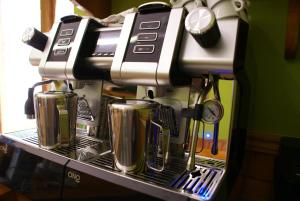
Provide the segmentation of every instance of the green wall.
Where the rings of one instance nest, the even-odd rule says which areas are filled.
[[[246,64],[246,69],[252,85],[252,92],[250,102],[249,129],[256,131],[268,133],[300,137],[300,57],[299,50],[296,59],[290,61],[284,60],[285,36],[287,17],[287,12],[288,0],[282,0],[275,1],[265,0],[255,0],[251,2],[250,12],[251,16],[249,36]]]
[[[250,15],[250,25],[248,41],[248,45],[246,63],[246,71],[250,80],[251,88],[248,129],[255,132],[300,137],[300,50],[295,60],[288,61],[284,59],[285,34],[287,17],[287,0],[279,0],[275,1],[267,0],[252,0],[249,11]],[[115,13],[148,1],[144,0],[132,0],[122,1],[112,0],[112,9]]]
[[[142,4],[148,2],[153,2],[149,0],[126,0],[122,1],[118,0],[112,0],[112,13],[117,13],[130,8],[133,7],[137,7]],[[169,2],[168,0],[167,0],[160,0],[158,1]]]

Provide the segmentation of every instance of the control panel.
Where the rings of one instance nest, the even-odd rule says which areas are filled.
[[[53,25],[50,33],[46,35],[33,28],[26,29],[22,40],[36,49],[30,54],[30,62],[34,65],[39,65],[39,71],[40,75],[51,79],[108,80],[120,85],[174,86],[187,84],[190,77],[196,77],[210,73],[219,75],[228,79],[232,79],[235,73],[242,68],[245,57],[245,48],[248,24],[238,18],[232,18],[216,19],[214,13],[205,7],[198,7],[187,14],[184,8],[171,8],[160,3],[146,5],[142,5],[137,12],[127,14],[122,27],[106,27],[94,19],[75,16],[68,16]]]
[[[79,65],[75,66],[74,74],[77,79],[93,79],[100,80],[98,79],[104,80],[111,81],[110,71],[112,62],[119,40],[121,29],[121,27],[104,27],[97,29],[88,35],[89,40],[94,37],[93,42],[89,45],[83,45],[87,47],[80,51]]]
[[[188,77],[178,70],[174,64],[176,61],[178,54],[178,47],[181,40],[183,29],[183,22],[185,15],[185,10],[182,8],[174,8],[172,9],[167,5],[163,3],[151,3],[140,6],[138,12],[126,15],[120,36],[120,38],[112,64],[110,75],[113,82],[117,84],[132,85],[171,86],[189,82]]]
[[[49,78],[60,79],[83,79],[78,72],[82,72],[82,58],[90,55],[92,49],[96,46],[96,42],[98,38],[97,34],[94,30],[104,26],[93,19],[89,18],[84,18],[73,15],[62,17],[60,22],[54,24],[51,31],[49,35],[50,36],[47,42],[43,51],[39,65],[39,72],[41,76]]]
[[[68,60],[71,49],[74,42],[78,27],[79,27],[80,21],[76,21],[76,22],[65,23],[61,23],[58,30],[58,34],[56,36],[52,45],[52,49],[48,57],[47,61],[66,61]]]
[[[95,49],[92,54],[93,57],[113,57],[115,54],[116,47],[119,40],[121,29],[120,27],[113,27],[115,28],[109,27],[105,27],[107,28],[102,28],[97,30],[99,33],[99,35]]]
[[[169,10],[164,12],[152,13],[148,13],[137,15],[132,31],[129,42],[127,46],[127,50],[123,62],[159,62],[160,57],[163,43],[165,39],[165,34],[169,19]]]

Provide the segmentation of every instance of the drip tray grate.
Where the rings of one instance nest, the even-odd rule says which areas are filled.
[[[31,136],[33,137],[29,137],[22,139],[25,141],[32,144],[37,145],[38,145],[38,137],[36,136]]]
[[[53,151],[60,154],[65,156],[69,156],[71,152],[72,153],[77,152],[81,150],[83,151],[81,152],[85,152],[82,150],[88,147],[95,147],[102,144],[102,142],[90,139],[89,137],[81,136],[77,136],[76,138],[76,142],[71,143],[70,146],[66,147],[58,147],[52,150]],[[88,153],[87,151],[86,153]]]
[[[204,200],[210,200],[217,187],[221,181],[224,173],[224,170],[215,168],[211,168],[197,165],[195,170],[189,173],[184,174],[175,181],[171,186],[176,189],[180,192],[185,192],[200,198]]]
[[[185,159],[171,158],[168,164],[166,164],[165,169],[161,172],[156,172],[148,168],[145,171],[137,173],[128,173],[127,176],[141,181],[153,184],[184,194],[197,200],[210,200],[221,181],[224,175],[224,170],[225,164],[221,161],[212,160],[204,158],[196,159],[197,164],[202,164],[200,165],[196,165],[196,169],[191,172],[186,172],[186,163]],[[109,143],[105,143],[99,140],[83,135],[78,135],[75,142],[68,147],[58,147],[49,151],[69,158],[88,163],[93,166],[118,172],[114,167],[114,160],[109,148]],[[38,139],[37,135],[32,136],[32,135],[21,139],[30,144],[38,145]],[[161,159],[156,159],[155,162],[161,165]]]
[[[94,160],[90,160],[89,163],[95,166],[107,169],[114,170],[113,160],[113,156],[110,152],[106,154],[95,158],[92,159]]]
[[[109,144],[92,138],[87,136],[79,135],[81,136],[76,136],[76,141],[70,144],[70,146],[66,147],[59,147],[49,150],[55,153],[72,158],[77,160],[84,161],[98,156],[98,153],[102,153],[108,150],[109,150]],[[33,136],[25,138],[23,140],[29,143],[36,145],[38,145],[38,137],[36,136]]]
[[[151,183],[165,187],[169,188],[174,180],[175,179],[179,177],[184,171],[185,173],[185,163],[183,160],[174,158],[170,160],[170,161],[162,172],[157,172],[147,168],[147,171],[141,172],[136,174],[130,173],[128,174],[132,177]],[[161,160],[160,157],[159,160]]]

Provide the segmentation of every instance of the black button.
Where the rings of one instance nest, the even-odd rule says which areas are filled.
[[[133,51],[135,53],[139,53],[150,54],[154,52],[154,47],[156,46],[152,45],[135,45]]]
[[[60,38],[58,41],[58,46],[66,46],[70,44],[71,39],[69,38]]]
[[[61,30],[60,35],[61,36],[69,36],[73,35],[73,29],[63,29],[65,30]]]
[[[139,29],[143,30],[144,29],[159,29],[160,25],[160,21],[149,21],[147,22],[141,22],[140,25]]]
[[[155,41],[157,38],[157,33],[139,33],[137,37],[137,41]]]
[[[79,21],[83,18],[77,15],[68,15],[63,17],[62,16],[61,21],[65,23],[72,22],[74,22]]]
[[[55,56],[64,55],[67,53],[67,49],[65,48],[60,48],[62,49],[58,49],[54,50],[54,54]]]

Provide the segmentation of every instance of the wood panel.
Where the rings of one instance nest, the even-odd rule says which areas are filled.
[[[56,4],[56,0],[40,0],[41,19],[41,31],[44,32],[49,32],[51,29],[55,19],[55,12]],[[49,90],[49,87],[47,85],[43,85],[42,88],[43,91],[45,91]]]
[[[41,30],[42,32],[46,32],[50,31],[51,28],[54,22],[55,16],[55,12],[56,0],[40,0],[41,18]]]
[[[300,25],[300,1],[298,0],[289,0],[288,10],[287,25],[286,37],[285,44],[285,59],[292,59],[296,57],[297,50],[298,44],[299,33]]]
[[[6,186],[2,184],[0,184],[0,201],[31,201],[31,200],[24,196],[18,193],[17,193]]]
[[[230,201],[274,201],[274,161],[278,151],[280,139],[280,135],[272,135],[264,133],[258,133],[250,132],[247,139],[244,162],[243,163],[242,169],[234,187],[230,197]]]

